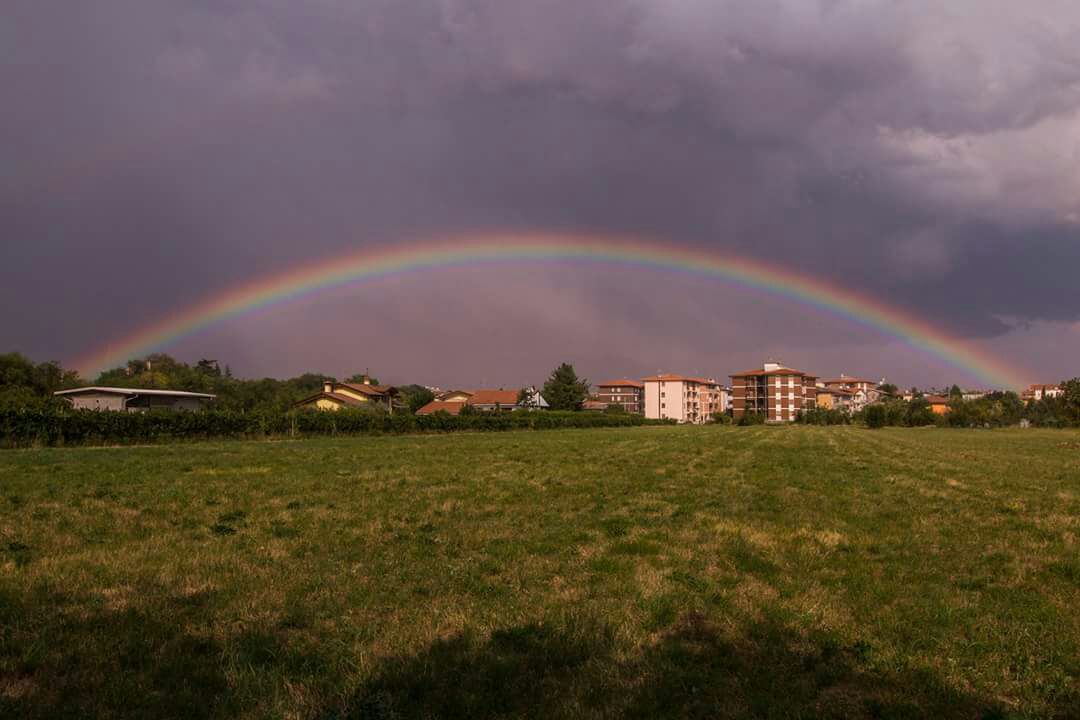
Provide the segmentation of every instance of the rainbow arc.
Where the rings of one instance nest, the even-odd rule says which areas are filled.
[[[733,254],[651,240],[573,233],[536,233],[508,232],[463,235],[450,238],[359,250],[247,282],[167,316],[157,322],[99,347],[74,363],[77,368],[94,373],[158,349],[215,324],[255,310],[294,300],[318,291],[396,274],[487,263],[564,260],[599,262],[690,273],[721,280],[788,299],[874,329],[942,361],[991,386],[1017,389],[1026,385],[1026,374],[918,317],[873,297],[791,269]]]

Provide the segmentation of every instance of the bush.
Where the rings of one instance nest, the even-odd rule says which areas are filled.
[[[867,427],[871,429],[878,429],[884,427],[888,421],[886,407],[882,404],[873,404],[866,407],[863,411],[863,419]]]
[[[742,426],[760,425],[765,423],[767,419],[765,413],[756,413],[752,412],[748,413],[744,413],[737,421],[737,425]]]
[[[0,410],[0,442],[3,446],[113,444],[220,438],[255,438],[286,435],[295,436],[390,434],[422,432],[495,431],[529,429],[623,427],[669,423],[645,419],[639,415],[627,413],[618,414],[567,412],[544,412],[480,413],[453,416],[443,412],[420,416],[403,413],[391,414],[364,409],[345,409],[334,412],[303,410],[286,413],[209,410],[200,412],[158,411],[138,413],[61,409],[30,409],[26,410]]]
[[[841,410],[821,408],[812,408],[808,410],[799,411],[796,415],[796,423],[811,425],[844,425],[850,423],[851,419],[849,414]]]

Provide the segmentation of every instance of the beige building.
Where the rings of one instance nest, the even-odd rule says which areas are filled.
[[[715,415],[723,415],[727,406],[727,393],[724,387],[711,378],[700,378],[669,374],[661,374],[643,379],[644,391],[644,413],[647,418],[656,419],[671,419],[680,423],[703,424],[711,419]]]
[[[76,409],[108,410],[123,412],[136,412],[161,409],[194,411],[202,408],[205,403],[215,399],[216,395],[183,391],[135,388],[123,388],[94,386],[54,392],[54,395],[67,401]]]
[[[389,386],[374,385],[366,381],[362,384],[341,383],[326,381],[321,392],[294,403],[293,408],[304,408],[333,411],[349,407],[370,407],[374,404],[381,406],[392,413],[394,408],[394,401],[398,394],[396,388]]]

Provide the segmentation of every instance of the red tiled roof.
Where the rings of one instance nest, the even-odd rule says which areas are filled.
[[[936,395],[928,395],[924,398],[931,404],[946,404],[949,402],[949,398],[944,396]]]
[[[613,380],[596,384],[597,387],[615,387],[624,386],[638,388],[643,388],[644,386],[643,382],[637,380],[625,379]]]
[[[770,375],[798,375],[806,377],[816,378],[817,376],[794,369],[785,367],[781,367],[771,370],[767,370],[760,368],[732,374],[731,378],[740,377]]]
[[[432,401],[416,411],[416,414],[421,415],[431,414],[440,411],[444,411],[452,415],[458,415],[466,403],[462,402]]]
[[[469,400],[469,404],[476,405],[500,405],[504,407],[512,407],[516,405],[519,392],[518,390],[505,390],[481,389],[475,391]]]
[[[720,385],[717,381],[704,378],[683,376],[675,374],[661,374],[659,375],[642,378],[642,382],[658,382],[662,381],[669,382],[692,382],[702,384],[707,384]]]

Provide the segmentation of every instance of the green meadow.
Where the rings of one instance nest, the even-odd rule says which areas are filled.
[[[1071,431],[820,428],[645,427],[641,428],[183,444],[145,447],[13,450],[0,452],[0,717],[23,718],[831,718],[1080,718],[1080,433]]]

